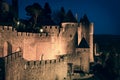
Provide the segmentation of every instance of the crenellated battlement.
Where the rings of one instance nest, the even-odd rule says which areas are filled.
[[[5,63],[7,64],[13,61],[14,61],[19,58],[22,58],[22,53],[20,52],[17,52],[10,54],[6,56],[5,57]]]
[[[89,67],[90,62],[94,63],[93,50],[93,42],[94,24],[89,22],[89,21],[86,17],[81,18],[80,23],[75,21],[76,20],[68,20],[63,22],[59,25],[55,25],[53,26],[49,25],[41,26],[38,28],[31,30],[33,31],[37,31],[40,33],[29,32],[29,30],[27,30],[27,25],[25,26],[24,24],[17,22],[19,23],[21,27],[20,28],[14,26],[6,26],[8,25],[2,26],[0,24],[0,56],[2,63],[1,61],[0,70],[0,80],[4,80],[4,79],[9,80],[69,80],[74,78],[70,75],[75,73],[73,72],[79,68],[81,70],[86,73],[89,73]],[[17,31],[22,30],[23,27],[24,28],[26,32],[19,32]],[[5,78],[3,79],[1,77],[1,76]],[[67,19],[71,19],[73,18],[69,18]],[[83,76],[79,76],[80,78]],[[69,16],[70,15],[66,16],[69,17]],[[76,68],[77,65],[78,68]]]
[[[51,35],[58,35],[59,31],[59,26],[43,26],[43,31],[49,33]]]
[[[17,32],[15,28],[13,28],[12,26],[0,26],[0,31],[2,31],[2,35],[4,35],[4,33],[6,33],[6,32],[11,32],[12,33],[12,32],[15,32],[14,35],[18,36],[18,37],[21,36],[21,37],[38,37],[39,38],[39,37],[42,37],[43,38],[43,37],[47,37],[51,35],[49,33],[42,32],[43,33]],[[53,30],[55,28],[55,29],[58,28],[57,26],[54,26],[54,28],[52,27]],[[56,27],[56,28],[55,27]]]
[[[67,59],[53,59],[51,60],[47,60],[35,61],[27,61],[26,64],[27,67],[36,66],[38,66],[50,64],[55,64],[60,63],[65,61]]]
[[[61,26],[64,28],[68,26],[71,27],[77,27],[78,25],[78,23],[70,22],[63,22],[65,23],[61,23]]]
[[[11,35],[9,37],[12,39],[16,38],[16,39],[19,39],[19,36],[21,39],[24,39],[24,38],[36,38],[43,41],[45,39],[45,41],[48,40],[50,38],[50,36],[52,36],[53,34],[50,33],[53,32],[54,34],[57,34],[60,31],[58,29],[60,28],[58,26],[44,26],[44,28],[47,27],[47,29],[51,30],[51,31],[40,32],[40,33],[30,33],[30,32],[18,32],[15,30],[15,28],[13,28],[12,26],[0,26],[0,31],[2,36],[5,36],[6,37],[7,34]],[[57,29],[55,30],[55,29]],[[55,33],[54,32],[55,32]],[[17,38],[18,37],[18,38]],[[8,38],[7,39],[8,39]]]
[[[16,29],[11,26],[0,26],[0,30],[3,31],[9,31],[16,32]]]
[[[33,33],[21,32],[17,32],[17,36],[33,36]]]
[[[48,37],[49,36],[48,33],[34,33],[22,32],[17,32],[17,36],[20,36],[23,37],[21,36],[26,37],[39,37],[37,38],[42,37],[43,38],[44,37]]]
[[[59,26],[43,26],[43,29],[51,30],[55,30],[59,29]]]
[[[34,33],[33,35],[36,37],[48,37],[49,36],[48,33]]]

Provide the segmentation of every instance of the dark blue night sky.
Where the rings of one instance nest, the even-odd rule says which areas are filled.
[[[62,6],[64,7],[66,11],[70,9],[71,9],[74,15],[77,13],[79,17],[79,18],[83,16],[85,14],[87,14],[88,17],[91,22],[94,22],[94,30],[95,34],[119,34],[120,36],[120,30],[119,32],[120,26],[120,0],[21,0],[17,1],[19,2],[19,17],[22,18],[26,18],[27,16],[26,17],[25,7],[28,5],[30,5],[34,3],[35,2],[39,3],[43,8],[45,2],[48,2],[53,10],[58,10]],[[8,0],[9,3],[11,3],[11,0]]]

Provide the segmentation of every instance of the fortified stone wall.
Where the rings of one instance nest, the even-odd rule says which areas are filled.
[[[23,80],[64,80],[64,78],[67,78],[67,63],[65,59],[58,59],[56,60],[52,60],[38,61],[30,61],[26,62],[25,73],[25,79]]]
[[[23,59],[21,53],[18,52],[19,53],[15,52],[17,53],[14,53],[5,57],[4,59],[5,61],[5,80],[64,80],[62,79],[67,78],[67,62],[65,58],[63,59],[52,60],[38,61],[27,61]]]
[[[84,37],[89,45],[90,49],[90,57],[89,55],[90,59],[90,62],[94,62],[93,53],[93,39],[94,27],[93,23],[91,23],[88,25],[85,24],[85,25],[81,23],[80,22],[78,29],[78,45],[80,43],[82,38]]]
[[[89,45],[90,45],[90,34],[93,33],[93,28],[91,28],[91,25],[93,25],[93,23],[88,24],[84,24],[80,23],[78,28],[78,32],[79,36],[78,37],[80,38],[79,42],[80,44],[81,39],[84,37]]]
[[[45,60],[39,61],[26,61],[20,56],[22,56],[21,53],[16,53],[18,52],[11,54],[10,54],[4,58],[5,60],[5,74],[6,74],[5,76],[6,80],[63,80],[65,78],[69,78],[69,76],[67,76],[68,72],[68,63],[73,63],[73,65],[77,65],[82,66],[83,69],[82,70],[86,72],[87,72],[88,68],[89,69],[88,58],[89,60],[87,52],[85,53],[83,53],[85,50],[86,49],[82,49],[81,52],[82,53],[70,54],[66,54],[68,55],[66,56],[70,58],[67,58],[66,57],[55,60],[47,60],[43,61]],[[87,61],[88,63],[86,63]],[[87,51],[87,48],[86,50]],[[74,69],[74,66],[73,67]],[[14,75],[16,76],[13,76]]]
[[[83,70],[85,72],[89,72],[89,62],[90,64],[89,57],[89,49],[85,48],[77,48],[76,53],[70,54],[67,55],[68,59],[68,63],[72,63],[73,64],[73,68],[74,70],[75,66],[79,66],[79,69]]]
[[[60,44],[62,50],[60,51],[64,51],[61,53],[71,53],[75,52],[76,45],[75,44],[77,40],[76,41],[77,34],[76,36],[78,24],[76,23],[72,23],[66,22],[68,23],[63,23],[62,24],[61,23],[62,27],[60,31],[60,36],[61,40],[60,38],[61,42],[61,46]]]
[[[13,40],[12,37],[16,36],[14,35],[16,32],[16,30],[12,30],[14,29],[10,26],[0,26],[0,41],[1,53],[0,51],[1,57],[4,56],[4,52],[3,54],[4,50],[4,44],[8,42],[11,44]],[[5,54],[5,56],[6,56],[6,55]]]
[[[48,33],[30,33],[22,32],[18,32],[13,28],[10,26],[0,26],[0,52],[1,50],[0,54],[1,54],[0,56],[6,56],[7,54],[8,53],[16,52],[16,51],[19,47],[23,53],[23,58],[27,59],[28,60],[41,60],[41,58],[45,60],[50,59],[55,59],[56,57],[56,55],[66,54],[68,52],[73,52],[75,49],[75,41],[74,37],[75,39],[76,29],[76,25],[67,25],[65,28],[67,29],[64,31],[59,32],[59,30],[58,26],[43,26],[43,29]],[[10,49],[11,47],[11,51],[9,52],[8,49]],[[6,51],[8,52],[4,52],[5,51]]]
[[[5,57],[4,56],[5,64],[5,80],[24,80],[24,61],[22,57],[22,53],[18,52],[11,54]]]
[[[53,35],[58,36],[59,34],[59,26],[44,26],[42,27],[44,32],[49,32],[49,35],[50,33],[53,37]]]
[[[79,41],[80,41],[80,36],[79,38],[81,32],[78,31],[78,37],[77,35],[77,29],[82,31],[82,28],[78,29],[78,24],[76,23],[71,23],[67,22],[69,23],[62,23],[62,28],[60,28],[57,26],[43,26],[44,33],[34,33],[18,32],[13,28],[10,26],[0,26],[0,56],[6,56],[8,52],[9,53],[16,52],[16,51],[19,47],[23,53],[23,58],[27,59],[28,60],[41,60],[56,59],[57,54],[58,55],[62,55],[68,53],[75,53],[76,44],[77,38],[77,36]],[[90,36],[86,36],[91,39],[89,39],[90,45],[90,49],[91,53],[89,54],[93,55],[92,54],[93,45],[92,47],[93,34],[89,35],[89,34],[85,33]],[[94,31],[90,30],[91,31],[93,32]],[[87,29],[86,31],[88,31]],[[91,55],[90,57],[92,57]]]
[[[5,56],[8,54],[4,55],[4,50],[5,52],[4,48],[5,48],[7,52],[7,47],[8,47],[10,46],[6,43],[9,43],[11,46],[12,51],[9,53],[14,52],[18,49],[16,48],[21,48],[21,49],[23,52],[23,56],[25,59],[32,60],[37,60],[41,59],[41,55],[44,55],[44,59],[51,59],[55,58],[55,53],[58,53],[54,51],[59,51],[55,49],[57,45],[58,41],[58,37],[56,36],[50,37],[52,36],[48,34],[50,33],[35,33],[37,34],[33,33],[17,32],[16,30],[12,30],[14,29],[10,26],[0,26],[0,52],[1,55],[0,56]],[[59,30],[55,31],[58,32],[58,31]]]

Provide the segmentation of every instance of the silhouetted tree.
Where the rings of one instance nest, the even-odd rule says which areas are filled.
[[[116,70],[115,65],[115,61],[116,55],[115,57],[115,53],[111,48],[111,50],[108,54],[108,51],[106,55],[100,55],[102,56],[99,58],[104,59],[104,61],[103,65],[99,64],[98,63],[95,67],[94,65],[94,70],[93,68],[95,75],[95,77],[96,75],[98,79],[103,80],[116,80],[116,79],[118,76],[115,71]],[[104,58],[101,57],[103,56]],[[103,54],[105,54],[104,52]],[[106,56],[106,57],[105,58],[105,56]]]
[[[43,9],[38,3],[34,3],[33,5],[28,5],[25,9],[27,13],[28,16],[30,17],[28,21],[26,29],[27,29],[26,32],[27,30],[30,31],[34,32],[35,31],[36,33],[36,30],[39,31],[40,26],[45,25],[53,25],[56,23],[57,24],[61,24],[61,22],[77,22],[77,21],[73,15],[71,10],[70,9],[66,15],[64,8],[65,7],[61,7],[61,9],[55,12],[54,13],[51,17],[52,11],[50,5],[47,3],[46,2]],[[55,23],[54,22],[55,20]]]
[[[27,13],[28,16],[30,16],[29,22],[30,20],[30,27],[31,25],[33,29],[35,29],[38,19],[38,18],[41,14],[42,10],[42,7],[37,3],[32,4],[34,5],[28,5],[25,9]]]
[[[66,14],[64,19],[63,22],[77,22],[76,18],[74,17],[72,11],[70,10],[68,10],[67,14]]]
[[[0,24],[3,25],[12,25],[13,24],[13,20],[14,16],[13,15],[10,11],[10,10],[9,6],[6,2],[2,1],[0,3]]]
[[[47,15],[51,15],[52,12],[50,6],[48,5],[50,4],[46,2],[44,6],[44,14]]]
[[[62,22],[77,22],[76,18],[74,17],[72,11],[70,9],[67,13],[67,15],[64,9],[64,7],[61,7],[61,9],[57,11],[54,12],[52,16],[55,23],[60,25]]]
[[[52,16],[55,23],[60,25],[63,21],[65,17],[66,14],[65,13],[64,7],[61,7],[61,9],[57,11],[54,11],[53,15]]]
[[[52,25],[54,23],[51,17],[51,12],[52,14],[51,8],[49,4],[49,3],[46,2],[43,9],[43,15],[42,16],[43,20],[42,18],[43,22],[42,20],[42,25]]]
[[[89,25],[90,22],[86,14],[84,14],[84,15],[80,20],[81,23],[87,25],[85,24]]]
[[[60,23],[64,20],[65,16],[65,12],[64,7],[61,7],[59,16],[60,20]]]

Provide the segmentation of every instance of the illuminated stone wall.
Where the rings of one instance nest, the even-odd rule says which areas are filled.
[[[66,22],[68,23],[63,23],[61,24],[62,28],[59,28],[59,26],[43,26],[43,29],[44,33],[34,33],[18,32],[13,28],[10,26],[0,26],[0,56],[2,57],[7,55],[7,51],[9,53],[13,52],[12,53],[16,52],[16,51],[19,47],[23,53],[23,58],[27,60],[41,60],[56,59],[57,54],[58,55],[62,55],[71,53],[75,53],[76,45],[77,42],[76,41],[80,42],[83,35],[81,34],[84,34],[86,39],[90,46],[90,60],[93,61],[93,30],[93,26],[87,29],[83,28],[85,26],[79,27],[78,28],[78,23],[74,23]],[[89,31],[91,31],[90,35],[89,32]],[[78,41],[77,39],[78,36]]]
[[[64,80],[62,79],[67,78],[67,64],[66,60],[62,59],[58,59],[56,60],[52,60],[38,61],[32,61],[26,62],[25,69],[25,79],[23,80]]]
[[[61,51],[61,53],[71,53],[75,52],[76,45],[77,37],[76,39],[77,35],[76,32],[77,34],[77,30],[78,24],[76,23],[72,23],[66,22],[68,23],[64,23],[60,24],[62,25],[62,27],[60,31],[60,41],[61,41],[60,45],[61,49],[60,47]]]
[[[89,68],[89,63],[88,59],[89,61],[88,53],[86,53],[90,50],[86,49],[78,49],[77,48],[76,53],[72,54],[67,54],[67,56],[62,58],[49,60],[45,60],[29,61],[23,59],[22,57],[22,53],[18,52],[17,54],[17,52],[12,54],[7,55],[9,56],[4,57],[5,63],[5,80],[64,80],[65,77],[67,79],[71,76],[68,76],[68,63],[72,63],[73,65],[73,69],[75,65],[77,65],[82,66],[82,70],[86,72],[88,72]],[[80,51],[82,52],[79,52]],[[83,59],[80,59],[81,58]]]
[[[89,44],[90,50],[90,54],[89,52],[90,57],[89,55],[90,59],[90,62],[94,62],[93,53],[93,39],[94,29],[94,25],[95,24],[91,23],[88,25],[80,23],[78,29],[77,28],[78,34],[78,46],[79,44],[80,43],[82,38],[84,37],[87,42]]]
[[[7,43],[9,43],[11,46],[12,51],[9,53],[13,52],[17,52],[15,51],[19,48],[21,48],[21,50],[23,53],[23,57],[28,60],[39,60],[41,59],[41,55],[43,55],[43,59],[53,59],[57,56],[54,56],[58,53],[54,51],[58,51],[56,50],[57,42],[58,41],[57,38],[56,34],[54,39],[54,34],[53,37],[50,37],[52,36],[46,33],[35,33],[37,34],[33,33],[17,32],[16,30],[12,30],[14,29],[10,26],[0,26],[0,38],[1,36],[0,41],[0,56],[2,57],[7,55],[8,50],[7,50],[9,46]],[[57,40],[54,40],[55,39]]]
[[[22,55],[19,51],[18,53],[14,53],[9,55],[5,57],[4,56],[5,62],[5,80],[24,80],[24,61],[22,57]]]
[[[88,48],[77,48],[76,51],[77,55],[78,53],[80,57],[79,56],[80,62],[80,66],[81,70],[83,70],[85,72],[89,73],[89,69],[90,59],[89,55],[90,53],[90,49]]]
[[[56,57],[56,55],[60,55],[72,52],[75,50],[75,42],[74,38],[76,33],[76,28],[75,24],[74,26],[70,26],[72,25],[66,27],[66,31],[63,31],[59,32],[59,28],[55,26],[44,26],[43,29],[48,33],[32,33],[18,32],[15,30],[10,26],[0,26],[0,52],[1,56],[0,54],[1,58],[2,56],[6,56],[7,54],[8,51],[7,48],[10,47],[7,43],[9,43],[11,45],[11,49],[12,49],[10,53],[12,52],[16,52],[17,48],[21,48],[21,49],[23,53],[23,58],[27,59],[28,60],[41,60],[41,58],[45,60],[50,59],[55,59]],[[7,52],[5,52],[6,50]]]
[[[74,66],[79,66],[79,70],[80,69],[83,71],[88,73],[89,71],[89,62],[90,64],[89,55],[89,48],[77,48],[76,51],[76,53],[69,54],[67,55],[68,59],[68,63],[72,63],[74,69]]]

